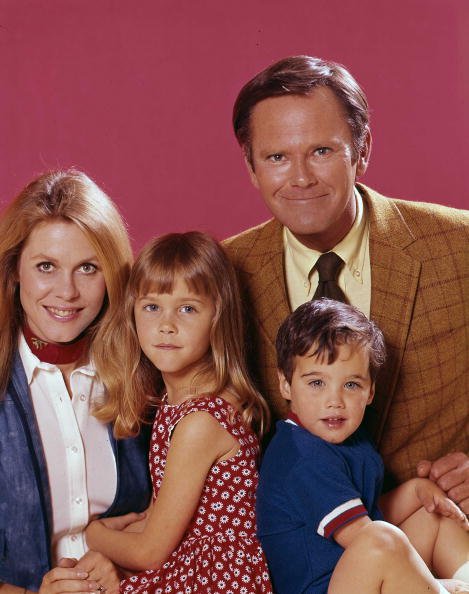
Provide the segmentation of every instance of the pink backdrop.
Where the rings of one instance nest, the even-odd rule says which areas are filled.
[[[154,234],[194,228],[208,231],[221,238],[264,220],[269,214],[248,179],[230,125],[232,103],[241,85],[266,65],[286,55],[304,53],[341,61],[354,73],[367,92],[372,109],[373,156],[364,182],[389,195],[468,208],[469,66],[469,0],[210,0],[0,0],[0,202],[9,201],[32,177],[49,168],[74,166],[88,172],[117,202],[127,220],[136,249]]]

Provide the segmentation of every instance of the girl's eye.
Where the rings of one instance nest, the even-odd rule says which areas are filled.
[[[345,387],[348,389],[356,389],[360,388],[360,384],[354,381],[350,381],[345,383]]]
[[[143,307],[144,311],[153,312],[157,311],[158,309],[158,305],[151,303],[149,304],[147,304]]]
[[[196,311],[194,307],[189,305],[185,305],[181,307],[180,310],[183,313],[191,313]]]
[[[40,272],[44,272],[47,273],[52,271],[53,269],[54,268],[52,263],[50,262],[42,262],[38,264],[37,263],[37,268]]]
[[[85,263],[81,265],[79,270],[85,274],[92,274],[97,271],[97,266],[93,264],[89,263]]]
[[[316,388],[323,386],[324,384],[323,380],[319,379],[315,379],[310,382],[309,383],[310,386]]]

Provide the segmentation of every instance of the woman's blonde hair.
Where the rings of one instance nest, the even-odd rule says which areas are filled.
[[[136,434],[147,417],[152,404],[158,401],[164,388],[161,374],[153,365],[141,350],[135,327],[134,306],[137,299],[150,292],[171,293],[177,279],[182,278],[193,292],[211,297],[215,305],[215,313],[210,334],[210,349],[200,373],[213,375],[215,383],[214,392],[219,394],[227,389],[235,393],[241,404],[243,420],[260,435],[265,431],[269,417],[268,407],[249,379],[244,358],[244,337],[242,312],[236,274],[222,247],[208,235],[196,231],[184,233],[173,233],[155,239],[146,245],[138,257],[132,270],[126,293],[125,306],[110,321],[105,330],[105,339],[112,349],[108,354],[108,364],[102,376],[108,391],[107,401],[95,415],[102,420],[115,422],[115,433],[118,438]]]
[[[13,201],[4,210],[0,219],[0,317],[2,321],[0,329],[0,395],[5,392],[11,371],[13,355],[17,347],[18,333],[22,323],[22,309],[19,297],[18,264],[24,246],[35,226],[40,223],[58,220],[76,224],[85,235],[92,245],[103,271],[106,287],[106,295],[99,318],[89,329],[92,338],[91,353],[98,370],[105,358],[105,346],[100,337],[101,325],[123,302],[125,288],[132,262],[132,253],[126,229],[122,219],[110,198],[88,177],[79,170],[47,172],[29,183]]]

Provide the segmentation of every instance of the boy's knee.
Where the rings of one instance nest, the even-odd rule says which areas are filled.
[[[405,554],[409,550],[410,544],[408,539],[404,532],[398,528],[384,521],[375,521],[364,527],[357,536],[357,545],[359,546],[370,555],[374,556],[375,558],[384,556]]]

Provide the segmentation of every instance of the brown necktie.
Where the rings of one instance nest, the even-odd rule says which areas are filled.
[[[317,261],[315,268],[317,269],[319,276],[319,280],[318,287],[312,299],[315,300],[324,297],[334,299],[341,302],[348,303],[346,296],[337,284],[337,279],[344,262],[338,255],[333,252],[328,252],[321,255]]]

